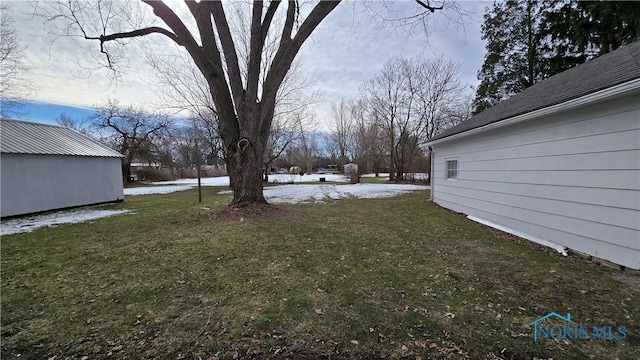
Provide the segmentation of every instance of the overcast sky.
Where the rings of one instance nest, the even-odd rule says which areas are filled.
[[[476,77],[484,56],[484,44],[480,37],[480,27],[486,2],[457,2],[459,6],[470,13],[463,26],[449,20],[457,15],[451,12],[440,12],[430,15],[428,34],[420,27],[403,27],[384,23],[375,13],[387,17],[398,17],[417,11],[420,7],[413,1],[402,1],[390,2],[375,1],[366,3],[372,9],[364,10],[362,3],[346,2],[338,6],[324,21],[303,47],[300,56],[304,73],[310,78],[314,88],[322,93],[321,102],[314,106],[319,117],[326,117],[331,102],[357,97],[360,84],[378,73],[386,61],[395,56],[409,57],[422,56],[430,59],[440,55],[461,65],[461,82],[468,87],[478,84]],[[24,59],[29,68],[29,77],[35,90],[30,100],[84,107],[90,107],[103,103],[109,98],[118,99],[121,103],[147,106],[158,103],[153,83],[155,79],[151,68],[145,65],[144,56],[132,45],[127,53],[130,71],[124,73],[120,82],[113,82],[104,71],[96,71],[90,74],[78,63],[91,64],[91,57],[100,56],[98,43],[61,37],[52,43],[51,36],[43,32],[42,19],[26,15],[33,9],[28,2],[11,2],[10,13],[14,20],[17,35],[26,47]],[[51,114],[51,119],[55,119],[59,114]]]

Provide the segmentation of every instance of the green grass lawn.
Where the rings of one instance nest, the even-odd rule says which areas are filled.
[[[207,209],[222,209],[230,200],[229,195],[215,195],[212,188],[205,188],[204,204],[198,204],[196,190],[168,194],[127,197],[124,203],[106,206],[110,209],[132,209],[135,213],[1,237],[1,312],[2,358],[38,359],[151,358],[357,358],[586,359],[640,359],[640,289],[617,280],[619,272],[572,257],[565,258],[508,238],[426,201],[429,192],[420,191],[389,199],[351,199],[324,203],[282,206],[268,215],[232,213],[210,219]],[[626,326],[627,338],[615,340],[577,339],[545,339],[534,343],[531,322],[552,311],[570,315],[579,324]]]

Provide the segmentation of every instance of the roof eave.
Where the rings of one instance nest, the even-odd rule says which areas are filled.
[[[503,127],[527,121],[549,115],[555,113],[572,109],[599,102],[621,96],[633,91],[640,89],[640,77],[632,80],[598,91],[554,105],[492,123],[431,141],[427,141],[423,146],[431,146],[442,143],[481,133]]]

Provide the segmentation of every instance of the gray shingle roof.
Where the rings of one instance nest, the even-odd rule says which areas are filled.
[[[96,157],[123,157],[119,153],[84,135],[76,131],[66,127],[6,119],[1,119],[0,126],[0,147],[1,153],[22,154],[59,155],[83,156]]]
[[[623,83],[640,78],[640,41],[637,41],[544,80],[528,88],[506,100],[472,117],[466,121],[445,131],[431,139],[432,141],[444,138],[516,116],[558,104],[577,98]]]

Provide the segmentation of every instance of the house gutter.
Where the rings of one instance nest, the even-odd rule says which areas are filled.
[[[635,90],[640,89],[640,78],[629,81],[584,96],[561,103],[502,120],[436,140],[426,142],[422,146],[432,146],[441,143],[446,142],[500,128],[556,113],[603,101]]]

